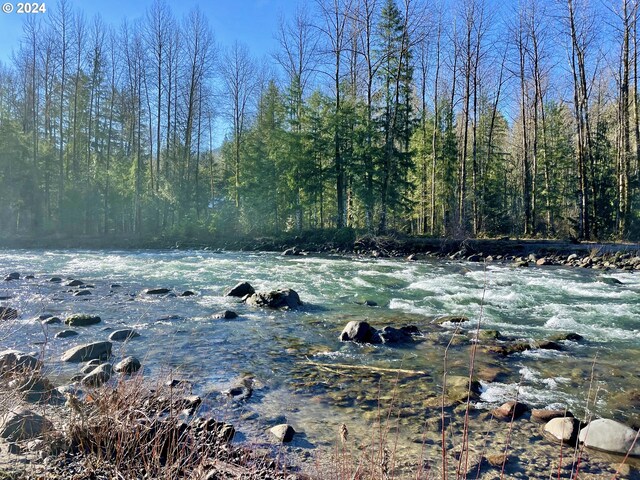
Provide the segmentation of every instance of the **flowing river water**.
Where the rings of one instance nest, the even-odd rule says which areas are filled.
[[[393,420],[400,426],[394,441],[397,449],[423,449],[425,444],[438,447],[438,427],[425,436],[425,425],[439,422],[439,403],[446,352],[447,375],[469,375],[470,353],[475,330],[498,330],[503,337],[533,342],[548,339],[564,331],[584,336],[583,342],[560,341],[562,350],[533,349],[501,358],[478,349],[474,366],[483,390],[472,406],[482,413],[514,397],[534,408],[568,408],[581,418],[592,415],[614,418],[638,428],[640,399],[640,274],[553,267],[516,269],[508,265],[435,261],[409,262],[404,260],[327,256],[286,257],[272,253],[221,253],[205,251],[155,251],[7,250],[0,252],[0,273],[20,272],[23,278],[0,285],[1,305],[13,306],[21,312],[18,321],[0,323],[0,349],[43,350],[50,375],[62,383],[78,371],[77,365],[61,364],[59,355],[74,345],[107,338],[110,329],[131,327],[142,335],[113,349],[116,356],[132,354],[143,360],[145,377],[167,373],[190,380],[212,413],[238,423],[239,439],[258,443],[267,441],[266,427],[286,421],[305,434],[297,442],[300,451],[336,444],[340,424],[349,425],[350,441],[365,443],[377,421],[393,408]],[[424,334],[409,345],[359,345],[339,342],[340,331],[348,321],[367,319],[374,327],[416,325]],[[274,311],[252,308],[224,295],[225,290],[241,281],[249,281],[258,291],[290,287],[298,292],[305,306],[295,311]],[[64,339],[52,338],[64,326],[42,326],[36,317],[44,312],[62,317],[72,313],[98,314],[102,324],[77,329],[81,335]],[[254,395],[240,405],[229,402],[222,392],[246,376],[254,377]],[[74,297],[69,287],[47,281],[52,276],[79,279],[95,286],[90,296]],[[191,289],[197,296],[149,296],[140,293],[150,287],[169,287],[177,293]],[[461,315],[470,318],[459,327],[453,324],[435,325],[432,319],[445,315]],[[212,319],[213,315],[228,308],[240,314],[236,320]],[[376,302],[376,307],[362,304],[365,300]]]

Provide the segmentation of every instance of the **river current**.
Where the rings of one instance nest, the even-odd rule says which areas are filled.
[[[399,440],[416,443],[430,400],[440,395],[446,347],[452,337],[459,338],[447,348],[447,375],[468,375],[473,330],[498,330],[503,337],[532,342],[548,339],[564,331],[584,336],[583,342],[561,341],[562,350],[533,349],[500,359],[478,350],[475,367],[480,374],[482,393],[473,406],[485,411],[515,397],[535,408],[569,408],[578,416],[589,414],[614,417],[631,425],[638,421],[636,406],[640,395],[640,273],[547,267],[514,268],[510,265],[325,256],[286,257],[273,253],[166,251],[1,250],[0,273],[20,272],[23,279],[0,284],[1,304],[19,309],[20,319],[0,324],[0,347],[43,352],[50,374],[63,382],[77,372],[78,366],[59,363],[60,354],[74,345],[107,338],[109,329],[131,327],[142,335],[113,349],[116,356],[132,354],[143,360],[145,376],[172,374],[190,380],[213,413],[233,420],[243,419],[240,438],[258,442],[265,440],[264,428],[285,420],[304,433],[308,445],[332,445],[340,424],[348,424],[353,436],[364,436],[382,407],[392,404],[403,410]],[[408,346],[360,345],[339,342],[340,331],[348,321],[367,319],[374,327],[416,325],[425,334]],[[305,305],[298,311],[271,311],[252,308],[224,295],[224,291],[241,281],[248,281],[258,290],[293,288]],[[61,317],[74,313],[98,314],[103,320],[99,325],[77,329],[80,335],[60,340],[53,335],[64,326],[42,326],[36,317],[47,312]],[[254,378],[254,395],[241,405],[231,404],[221,392],[246,376]],[[196,297],[148,296],[140,292],[153,287],[195,291]],[[64,284],[69,277],[95,286],[88,297],[76,297]],[[457,333],[455,324],[434,325],[432,319],[445,315],[461,315],[470,318]],[[239,318],[229,321],[211,318],[226,309],[237,311]],[[61,285],[47,281],[53,275],[66,279]],[[413,374],[392,374],[399,370],[421,372]]]

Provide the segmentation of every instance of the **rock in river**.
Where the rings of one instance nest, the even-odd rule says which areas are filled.
[[[99,365],[90,371],[81,381],[83,385],[91,387],[96,387],[100,386],[106,382],[110,379],[113,372],[113,368],[111,364],[107,363],[104,363]]]
[[[350,341],[358,343],[372,343],[376,331],[367,321],[350,321],[344,328],[340,336],[340,341]]]
[[[291,425],[286,424],[282,424],[272,427],[269,431],[281,442],[288,442],[292,441],[294,436],[296,432]]]
[[[151,295],[165,295],[171,293],[171,290],[166,288],[154,288],[152,289],[147,289],[143,291],[144,294]]]
[[[55,334],[55,338],[66,338],[79,335],[77,334],[79,333],[73,330],[64,330]]]
[[[131,374],[137,372],[141,367],[141,362],[137,358],[132,356],[129,356],[124,358],[119,362],[115,365],[114,370],[118,373]]]
[[[66,362],[80,362],[94,359],[107,358],[111,353],[112,343],[107,341],[100,341],[74,347],[66,351],[63,355],[61,359]]]
[[[285,289],[281,290],[276,290],[268,292],[259,292],[254,294],[247,299],[247,304],[258,307],[262,307],[274,309],[294,309],[302,305],[298,293],[291,289]]]
[[[133,329],[121,329],[113,332],[108,337],[110,341],[125,341],[132,338],[138,337],[141,335]]]
[[[229,310],[224,310],[224,311],[214,315],[213,318],[216,319],[222,319],[229,320],[234,319],[238,317],[238,315],[236,312]]]
[[[605,451],[624,455],[628,453],[633,456],[640,456],[640,438],[639,433],[627,426],[614,420],[606,419],[597,419],[592,421],[584,428],[580,432],[579,439],[585,446]]]
[[[75,314],[70,316],[65,319],[65,323],[70,326],[88,326],[96,324],[101,322],[101,318],[99,316],[80,314]]]
[[[252,295],[255,293],[255,289],[247,282],[241,282],[235,286],[225,293],[225,296],[228,296],[241,298],[247,295]]]

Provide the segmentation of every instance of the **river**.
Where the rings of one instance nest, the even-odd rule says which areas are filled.
[[[640,400],[640,373],[637,360],[640,349],[640,274],[551,267],[515,268],[509,265],[442,261],[409,262],[404,260],[327,256],[283,256],[272,253],[166,251],[5,250],[0,253],[0,273],[20,272],[23,279],[0,284],[1,304],[19,309],[19,320],[0,323],[0,347],[43,352],[49,373],[61,383],[77,372],[77,366],[60,363],[60,355],[73,345],[108,337],[108,329],[132,327],[142,335],[114,349],[116,357],[131,353],[142,359],[146,377],[171,374],[190,380],[212,413],[239,423],[239,439],[252,442],[266,442],[265,427],[285,420],[304,433],[305,446],[330,446],[336,441],[339,424],[349,425],[352,438],[366,439],[382,408],[400,408],[398,444],[418,444],[425,415],[441,389],[445,350],[452,336],[458,339],[448,347],[447,375],[468,375],[472,333],[476,328],[498,330],[503,337],[533,342],[548,339],[560,332],[573,332],[585,337],[581,342],[561,341],[561,350],[533,349],[501,359],[478,350],[475,366],[482,382],[482,395],[472,403],[481,412],[516,397],[534,408],[568,408],[581,418],[589,414],[612,417],[632,425],[638,422],[637,404]],[[407,346],[361,345],[339,342],[340,330],[349,320],[367,320],[376,327],[416,324],[425,335]],[[270,311],[252,308],[222,294],[239,281],[248,281],[258,290],[293,288],[305,305],[297,311]],[[64,339],[53,338],[64,326],[43,326],[35,319],[44,312],[63,317],[74,312],[100,315],[101,325],[77,329],[81,335]],[[231,404],[221,392],[248,375],[255,379],[253,396],[241,405]],[[47,281],[54,276],[77,279],[93,285],[92,296],[74,297],[70,287]],[[151,286],[194,291],[197,296],[149,296],[140,293]],[[431,320],[443,315],[462,315],[470,318],[457,333],[455,324],[434,325]],[[229,309],[240,314],[236,320],[211,319],[214,314]],[[391,374],[399,370],[421,371],[425,374]],[[377,306],[362,305],[366,299]]]

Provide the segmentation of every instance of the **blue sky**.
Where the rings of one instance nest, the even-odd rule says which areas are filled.
[[[300,0],[166,0],[176,17],[180,18],[197,5],[205,13],[218,43],[228,46],[236,40],[244,42],[255,56],[267,55],[276,49],[277,43],[273,37],[281,15],[291,17]],[[152,0],[69,0],[74,7],[83,11],[88,21],[96,14],[100,14],[107,24],[119,25],[123,18],[135,19],[144,15]],[[12,50],[16,48],[22,33],[22,25],[25,15],[15,13],[17,0],[7,0],[14,5],[14,13],[0,13],[0,62],[9,63]],[[53,12],[57,7],[58,0],[45,0],[46,9]],[[39,13],[43,18],[49,13]]]

